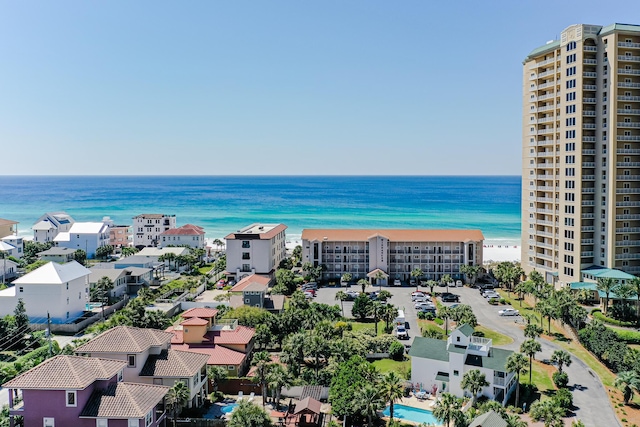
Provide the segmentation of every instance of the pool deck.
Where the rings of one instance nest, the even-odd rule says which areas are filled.
[[[427,399],[418,399],[413,394],[408,397],[404,397],[400,400],[394,403],[394,405],[398,405],[398,404],[420,409],[425,410],[432,411],[436,401],[435,397],[431,397]],[[401,421],[406,424],[419,425],[419,422],[415,422],[410,420],[402,419]],[[389,420],[389,417],[382,416],[382,419]]]

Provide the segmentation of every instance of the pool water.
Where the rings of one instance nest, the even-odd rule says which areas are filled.
[[[234,404],[230,404],[223,406],[220,408],[221,412],[225,414],[230,413],[238,406],[237,403],[232,403]],[[395,414],[395,411],[394,412]]]
[[[399,404],[394,404],[394,419],[398,419],[416,422],[417,423],[422,423],[438,425],[440,424],[440,421],[434,417],[431,411],[426,410],[407,406]],[[390,408],[387,406],[383,413],[384,416],[389,417],[390,415]]]

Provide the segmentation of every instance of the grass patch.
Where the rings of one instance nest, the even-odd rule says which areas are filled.
[[[474,328],[476,332],[481,332],[483,337],[488,338],[492,340],[492,345],[497,346],[501,346],[509,344],[513,342],[513,339],[505,335],[499,333],[483,326],[479,325]]]
[[[213,264],[208,264],[204,266],[197,269],[200,273],[200,274],[204,275],[210,272],[213,268]]]
[[[540,321],[540,317],[539,313],[534,310],[534,308],[522,300],[516,300],[518,295],[512,292],[511,295],[513,297],[512,306],[518,309],[522,317],[529,320],[530,323],[540,326],[543,328],[545,334],[547,334],[549,326],[547,318],[542,318],[542,324]],[[551,334],[557,334],[564,335],[563,331],[559,330],[552,322],[551,327]],[[498,288],[498,292],[503,298],[507,298],[507,291]]]
[[[375,324],[373,319],[365,319],[361,321],[359,320],[355,320],[351,321],[353,331],[359,331],[368,330],[375,331]],[[384,329],[387,324],[383,321],[378,321],[378,335],[384,334]]]
[[[553,383],[552,379],[552,375],[555,370],[554,368],[548,365],[542,363],[538,361],[534,360],[533,363],[533,370],[532,377],[533,383],[541,394],[546,395],[551,391],[556,389]],[[528,373],[520,377],[522,381],[526,376],[526,380],[528,383]]]
[[[371,362],[372,364],[379,372],[383,373],[387,373],[393,371],[400,375],[401,377],[406,378],[406,374],[410,371],[411,367],[411,360],[409,359],[402,361],[397,361],[390,359],[382,359]]]
[[[616,376],[610,371],[592,354],[587,350],[578,342],[573,343],[565,342],[567,341],[554,340],[554,342],[567,351],[579,358],[591,368],[599,377],[606,387],[613,387]]]

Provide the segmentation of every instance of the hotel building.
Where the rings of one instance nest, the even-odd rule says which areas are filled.
[[[480,230],[435,230],[381,229],[304,229],[302,235],[302,262],[310,262],[315,266],[324,265],[323,280],[339,280],[343,274],[350,273],[354,279],[372,277],[378,269],[392,280],[409,280],[414,269],[419,268],[424,272],[423,279],[439,280],[443,275],[448,274],[454,279],[463,277],[459,270],[461,265],[482,265],[483,259],[482,252],[484,237]]]
[[[619,24],[605,26],[577,24],[561,31],[560,40],[551,41],[533,50],[523,61],[523,135],[522,234],[522,265],[527,273],[534,269],[544,274],[548,282],[564,284],[581,280],[581,271],[591,265],[617,269],[634,274],[640,273],[640,26]]]

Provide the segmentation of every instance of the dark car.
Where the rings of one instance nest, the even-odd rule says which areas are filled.
[[[445,293],[441,295],[441,300],[444,302],[459,302],[459,296],[455,294],[449,293]]]

